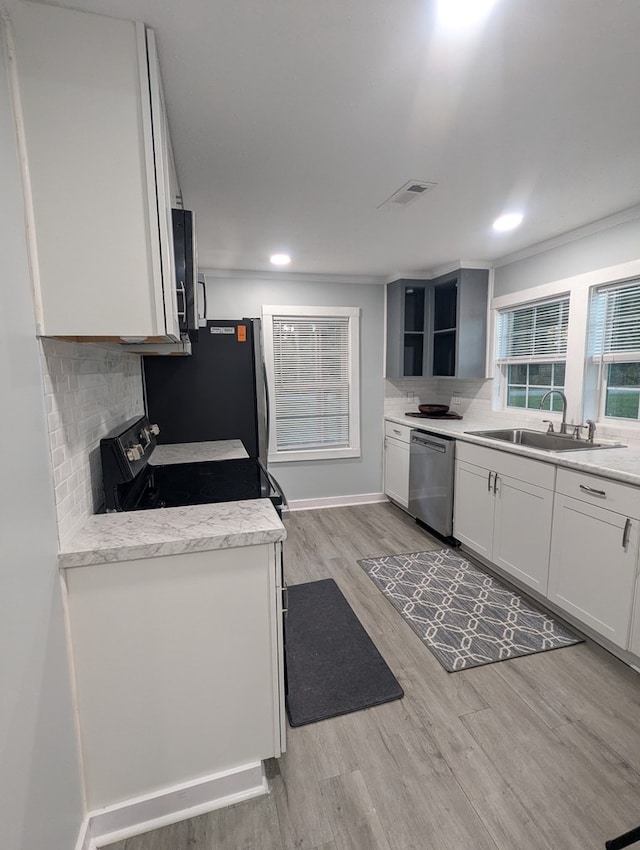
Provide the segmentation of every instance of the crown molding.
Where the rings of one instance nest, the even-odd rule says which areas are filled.
[[[461,259],[436,268],[432,270],[431,277],[436,278],[461,269],[488,269],[492,268],[492,263],[489,261],[479,261]]]
[[[489,261],[481,261],[460,259],[430,270],[407,272],[398,272],[385,278],[385,283],[391,283],[399,279],[410,280],[430,280],[460,269],[491,269],[493,264]]]
[[[504,256],[494,261],[493,266],[498,268],[553,249],[628,222],[640,217],[640,204],[632,207],[565,233]]]
[[[199,267],[198,272],[208,278],[235,280],[252,280],[273,281],[289,283],[305,283],[350,284],[381,285],[387,282],[384,277],[373,275],[351,275],[302,273],[266,270],[266,271],[230,269],[222,269]]]

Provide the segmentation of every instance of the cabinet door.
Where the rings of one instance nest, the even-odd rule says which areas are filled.
[[[553,492],[510,477],[498,476],[495,511],[493,562],[506,571],[543,595],[547,594],[553,503]]]
[[[549,583],[549,598],[577,618],[620,647],[626,648],[628,644],[632,602],[638,555],[638,522],[616,513],[563,495],[557,495],[554,508]]]
[[[409,444],[386,436],[385,441],[384,470],[385,494],[403,507],[408,508],[409,483]]]
[[[397,280],[387,285],[386,292],[387,334],[386,378],[421,377],[428,374],[429,349],[426,332],[430,295],[430,287],[427,281]]]
[[[454,518],[453,529],[454,537],[474,551],[488,560],[492,560],[495,499],[492,489],[494,473],[487,469],[469,464],[462,461],[457,461],[454,494]]]
[[[173,237],[171,177],[171,145],[168,128],[168,123],[154,33],[150,29],[146,29],[146,35],[148,58],[154,169],[160,242],[158,248],[160,263],[166,331],[171,336],[179,338],[180,334],[177,303],[175,257]],[[183,293],[182,306],[186,313],[186,297]]]
[[[36,298],[37,326],[39,335],[104,338],[135,337],[166,337],[167,331],[159,252],[158,219],[145,28],[132,22],[38,4],[20,4],[13,13],[18,81],[12,94],[20,104],[24,121],[18,138],[29,192],[26,212],[30,231],[31,267]]]

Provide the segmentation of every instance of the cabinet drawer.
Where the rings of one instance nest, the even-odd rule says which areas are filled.
[[[581,472],[558,468],[556,490],[560,493],[607,509],[635,519],[640,519],[640,488]]]
[[[410,441],[411,428],[409,426],[401,425],[385,419],[385,436],[390,437],[403,442],[409,443]]]
[[[554,489],[556,473],[555,466],[551,463],[547,463],[520,456],[516,454],[488,448],[458,440],[456,447],[456,457],[460,460],[494,471],[500,475],[507,476],[550,490]]]

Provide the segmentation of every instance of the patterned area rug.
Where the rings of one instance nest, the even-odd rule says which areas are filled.
[[[358,562],[448,672],[452,672],[512,658],[581,643],[583,639],[578,637],[550,616],[451,549],[365,559]]]

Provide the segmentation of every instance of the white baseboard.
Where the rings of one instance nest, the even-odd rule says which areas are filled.
[[[128,800],[101,810],[90,812],[83,823],[75,850],[95,850],[106,845],[239,802],[268,793],[268,786],[262,763],[258,762],[208,776],[195,781],[173,786],[153,794]]]
[[[302,499],[289,501],[289,506],[292,511],[338,507],[383,502],[388,501],[384,493],[368,493],[366,494],[360,494],[331,497],[324,497],[309,499]]]

